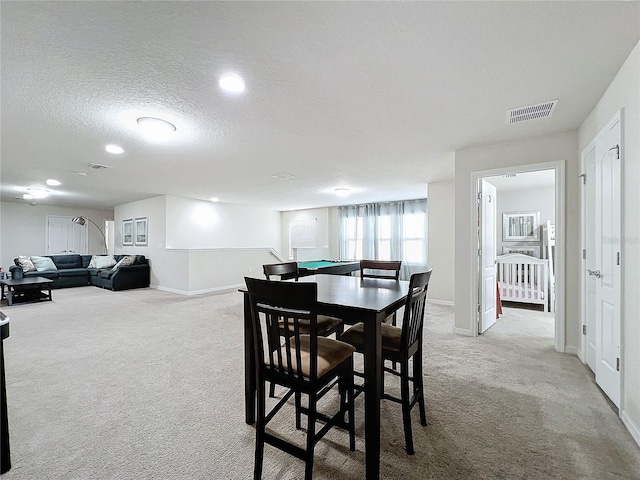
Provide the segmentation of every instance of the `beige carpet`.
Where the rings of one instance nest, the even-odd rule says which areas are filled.
[[[11,335],[5,342],[12,457],[13,469],[1,479],[249,479],[253,468],[254,427],[244,424],[243,401],[242,301],[238,292],[196,297],[185,297],[148,289],[117,292],[87,287],[54,291],[54,301],[2,308],[11,318]],[[496,325],[478,339],[453,335],[453,308],[433,305],[427,306],[425,364],[428,428],[421,427],[414,410],[415,456],[405,455],[399,405],[382,402],[382,479],[640,479],[640,451],[596,385],[589,370],[574,356],[556,353],[552,345],[553,319],[546,313],[507,309]],[[357,403],[357,452],[349,452],[346,432],[332,430],[316,448],[315,479],[364,479],[363,397]],[[303,463],[267,446],[264,479],[300,479],[303,475]],[[274,427],[280,432],[302,438],[286,414]]]

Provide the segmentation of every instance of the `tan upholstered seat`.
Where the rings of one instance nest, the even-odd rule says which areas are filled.
[[[335,332],[337,327],[341,325],[342,321],[338,318],[321,315],[317,315],[317,327],[319,335],[327,335]],[[299,323],[300,334],[310,334],[309,322],[302,320]],[[281,321],[281,327],[285,328],[284,325]]]
[[[383,350],[399,351],[401,344],[401,337],[402,329],[394,326],[383,323],[381,326],[382,346]],[[360,350],[363,344],[364,324],[362,323],[358,323],[346,331],[341,337],[341,341],[347,342],[353,345],[359,345]]]
[[[317,355],[318,359],[317,366],[317,377],[319,378],[326,374],[349,358],[356,350],[351,344],[322,337],[317,337]],[[300,335],[301,363],[302,361],[301,372],[306,378],[310,377],[310,335]],[[282,347],[281,352],[283,361],[282,366],[287,369],[288,364],[287,359],[286,348]],[[297,362],[295,356],[292,359],[292,369],[297,371]],[[294,343],[295,339],[293,337],[289,342],[292,348],[295,348]]]

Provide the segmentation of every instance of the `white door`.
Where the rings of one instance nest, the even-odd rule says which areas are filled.
[[[483,333],[496,322],[496,295],[497,291],[496,268],[496,187],[481,178],[479,186],[479,232],[480,242],[479,255],[480,277],[479,308],[479,317],[478,332]]]
[[[596,365],[596,381],[615,405],[619,407],[620,397],[620,323],[621,301],[621,240],[620,159],[620,123],[618,119],[596,139],[595,191],[595,270],[591,269],[590,276],[595,277],[596,291],[595,297]]]
[[[73,253],[86,254],[88,250],[87,247],[87,225],[82,226],[71,222],[72,217],[47,215],[47,254],[58,254]]]
[[[586,336],[585,343],[585,360],[588,366],[595,372],[596,368],[596,288],[597,278],[589,273],[597,270],[595,253],[596,249],[595,233],[596,199],[595,183],[596,175],[596,150],[594,145],[584,156],[584,203],[585,213],[584,217],[585,225],[585,238],[584,242],[585,252],[583,261],[584,271],[585,299],[584,312],[584,332]]]

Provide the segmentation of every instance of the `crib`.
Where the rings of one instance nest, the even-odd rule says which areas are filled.
[[[539,304],[543,305],[545,313],[549,311],[549,288],[550,284],[549,269],[549,260],[535,258],[527,255],[514,253],[498,256],[496,260],[498,286],[501,300],[526,303]]]

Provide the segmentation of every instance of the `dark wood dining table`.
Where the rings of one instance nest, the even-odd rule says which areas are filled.
[[[380,422],[381,372],[382,365],[381,354],[381,324],[383,320],[403,306],[408,290],[409,282],[383,279],[362,278],[353,276],[320,275],[299,278],[298,282],[312,282],[318,284],[318,313],[341,318],[347,324],[364,322],[365,437],[366,479],[380,479]],[[255,423],[256,408],[256,371],[251,330],[251,316],[249,299],[246,289],[241,289],[244,294],[245,389],[245,420],[249,425]]]

